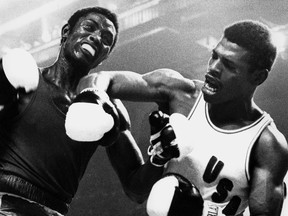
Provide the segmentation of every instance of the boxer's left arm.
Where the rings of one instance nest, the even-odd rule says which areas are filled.
[[[279,132],[274,124],[268,126],[262,133],[258,141],[253,147],[250,159],[250,173],[251,177],[250,184],[251,187],[249,199],[249,208],[251,216],[280,216],[284,195],[284,185],[283,180],[288,168],[288,149],[285,137]]]
[[[36,62],[30,53],[24,50],[16,48],[10,51],[6,54],[0,59],[0,104],[1,108],[7,107],[9,105],[19,99],[18,92],[22,90],[27,93],[28,93],[36,89],[38,84],[39,78],[38,68]]]
[[[170,114],[176,112],[180,113],[187,116],[191,108],[189,103],[189,109],[185,109],[185,102],[190,100],[186,98],[195,96],[196,89],[194,81],[183,77],[179,72],[169,69],[159,69],[143,74],[139,74],[135,72],[127,71],[113,71],[97,72],[91,73],[80,80],[78,87],[78,92],[80,92],[86,88],[94,88],[104,90],[113,98],[118,98],[123,100],[144,102],[169,103]]]
[[[120,129],[121,131],[117,139],[114,144],[106,148],[106,152],[113,167],[118,176],[123,187],[124,191],[129,198],[134,201],[140,203],[144,202],[147,198],[152,187],[155,182],[160,179],[163,173],[163,167],[156,167],[151,164],[149,160],[145,163],[141,152],[130,130],[130,121],[129,116],[126,109],[123,105],[119,100],[115,100],[114,103],[118,111],[120,119]]]

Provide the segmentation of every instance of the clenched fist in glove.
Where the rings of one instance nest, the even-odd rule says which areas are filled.
[[[178,174],[174,173],[168,173],[154,184],[149,195],[147,202],[146,210],[149,216],[201,216],[202,214],[204,203],[203,199],[198,189],[192,184],[184,177]]]
[[[148,155],[150,155],[150,159],[152,163],[156,166],[162,166],[166,164],[170,159],[179,157],[180,154],[174,131],[172,127],[169,123],[169,116],[160,111],[155,111],[150,114],[149,119],[150,126],[151,132],[150,142],[151,144],[148,148]]]
[[[86,142],[94,141],[105,140],[100,144],[105,146],[113,143],[107,138],[111,137],[115,138],[118,134],[120,125],[119,120],[119,116],[116,108],[105,91],[100,91],[94,88],[86,88],[81,91],[70,106],[66,115],[66,119],[65,124],[66,134],[72,139],[78,141]]]

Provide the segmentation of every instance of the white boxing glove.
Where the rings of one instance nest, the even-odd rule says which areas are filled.
[[[117,111],[114,105],[110,100],[108,95],[103,91],[99,91],[95,89],[89,89],[85,89],[76,97],[74,101],[70,106],[66,115],[65,125],[66,133],[70,138],[76,141],[88,142],[93,141],[97,141],[103,138],[102,146],[107,146],[112,144],[112,138],[118,135],[119,129],[119,116]]]
[[[193,216],[202,216],[203,206],[204,201],[198,189],[185,178],[181,175],[174,173],[168,173],[159,180],[154,184],[151,190],[147,201],[146,208],[147,214],[150,216]]]
[[[31,54],[25,50],[19,48],[15,48],[10,51],[5,55],[4,55],[2,59],[3,69],[6,76],[8,80],[15,89],[24,88],[26,92],[29,92],[36,89],[38,85],[39,81],[39,73],[37,64],[35,60]]]

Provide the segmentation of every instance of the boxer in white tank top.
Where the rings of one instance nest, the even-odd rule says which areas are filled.
[[[168,164],[165,172],[170,173],[178,173],[182,175],[192,182],[199,190],[206,204],[203,215],[208,216],[208,211],[215,211],[215,215],[237,215],[243,212],[248,205],[249,187],[249,161],[251,149],[258,137],[266,126],[272,122],[271,117],[266,112],[256,121],[245,127],[233,130],[226,130],[219,128],[212,123],[209,117],[207,106],[201,93],[188,118],[191,135],[191,143],[194,147],[193,151],[180,159],[172,159]],[[193,133],[193,131],[197,131],[200,127],[204,133]]]

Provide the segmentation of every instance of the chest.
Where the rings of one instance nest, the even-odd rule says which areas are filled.
[[[49,96],[51,100],[55,107],[63,113],[66,114],[68,110],[68,108],[72,102],[72,100],[70,96],[68,95],[66,91],[62,89],[57,86],[53,85],[55,84],[46,83],[47,88],[48,92],[48,98]]]

